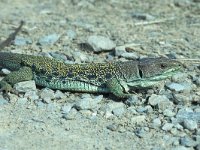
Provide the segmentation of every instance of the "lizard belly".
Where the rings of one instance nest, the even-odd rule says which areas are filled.
[[[109,93],[108,87],[107,89],[103,84],[99,86],[98,85],[94,85],[85,81],[81,81],[68,79],[67,78],[61,79],[56,77],[52,77],[49,79],[48,77],[44,76],[40,76],[34,75],[34,78],[33,78],[37,85],[47,87],[53,89],[65,90],[70,91],[90,92],[94,92],[92,93],[98,92],[105,93]]]

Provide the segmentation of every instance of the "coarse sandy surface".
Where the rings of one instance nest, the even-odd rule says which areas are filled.
[[[189,61],[185,72],[172,80],[167,80],[168,84],[177,83],[176,86],[184,85],[182,90],[178,89],[166,88],[166,82],[159,88],[139,91],[135,97],[136,100],[128,104],[121,100],[117,100],[111,95],[90,94],[51,90],[38,87],[31,99],[31,91],[18,95],[10,94],[11,99],[8,103],[0,94],[0,150],[47,149],[103,149],[107,150],[122,149],[150,149],[155,150],[174,149],[181,150],[200,149],[200,132],[199,125],[200,119],[189,116],[186,120],[176,121],[181,117],[177,115],[180,109],[184,113],[190,112],[199,117],[200,109],[200,67]],[[0,0],[0,41],[5,40],[14,30],[22,19],[26,23],[17,37],[18,41],[4,50],[18,53],[31,54],[35,55],[39,54],[62,58],[68,62],[84,63],[93,62],[101,62],[123,60],[128,57],[140,58],[147,57],[168,56],[178,58],[185,58],[200,59],[200,0],[143,0],[139,1],[133,0],[48,0]],[[120,50],[119,46],[125,47],[129,55],[116,56],[114,49],[97,53],[93,52],[90,47],[86,47],[88,37],[93,35],[106,37],[113,41]],[[84,99],[94,100],[100,99],[99,103],[95,104],[95,107],[83,108],[76,107],[78,102]],[[55,42],[42,44],[41,39],[47,38],[46,35],[54,38],[59,37]],[[152,102],[163,98],[168,100],[162,105],[154,105]],[[56,99],[56,94],[63,95]],[[45,99],[45,94],[50,97]]]

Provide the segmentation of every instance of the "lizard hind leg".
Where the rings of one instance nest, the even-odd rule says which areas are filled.
[[[133,95],[131,94],[124,93],[124,89],[122,85],[121,85],[117,79],[112,79],[108,81],[107,81],[106,85],[110,92],[116,96],[120,98],[128,98]]]
[[[21,68],[17,71],[14,71],[9,74],[5,77],[4,78],[4,79],[0,81],[0,91],[4,91],[6,93],[11,92],[17,94],[17,92],[11,87],[15,84],[19,82],[26,81],[33,79],[33,74],[31,68],[27,67],[23,67]]]

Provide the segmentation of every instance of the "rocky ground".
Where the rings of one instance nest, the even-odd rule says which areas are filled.
[[[172,78],[161,83],[158,88],[150,89],[139,91],[133,96],[125,101],[116,98],[111,95],[92,94],[82,93],[74,93],[38,87],[36,88],[34,81],[22,82],[15,85],[14,88],[22,94],[18,95],[10,94],[10,101],[8,101],[0,94],[0,150],[25,149],[103,149],[107,150],[118,149],[141,149],[162,150],[166,149],[181,150],[200,150],[200,66],[192,61],[185,61],[186,67],[185,71],[174,76]],[[0,41],[5,40],[14,30],[22,19],[26,22],[22,30],[16,38],[12,45],[3,50],[6,51],[36,55],[41,55],[63,60],[67,63],[77,63],[100,62],[133,59],[148,57],[166,56],[179,59],[184,58],[200,59],[200,0],[167,0],[169,1],[147,0],[138,1],[130,0],[114,0],[108,1],[104,0],[100,1],[96,0],[46,0],[42,1],[36,0],[2,0],[0,3]]]

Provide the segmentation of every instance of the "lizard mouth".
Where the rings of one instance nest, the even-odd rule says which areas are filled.
[[[163,80],[172,76],[178,72],[182,70],[180,69],[182,68],[179,67],[175,68],[169,69],[161,74],[148,78],[144,79],[147,80],[154,81],[158,81]]]

